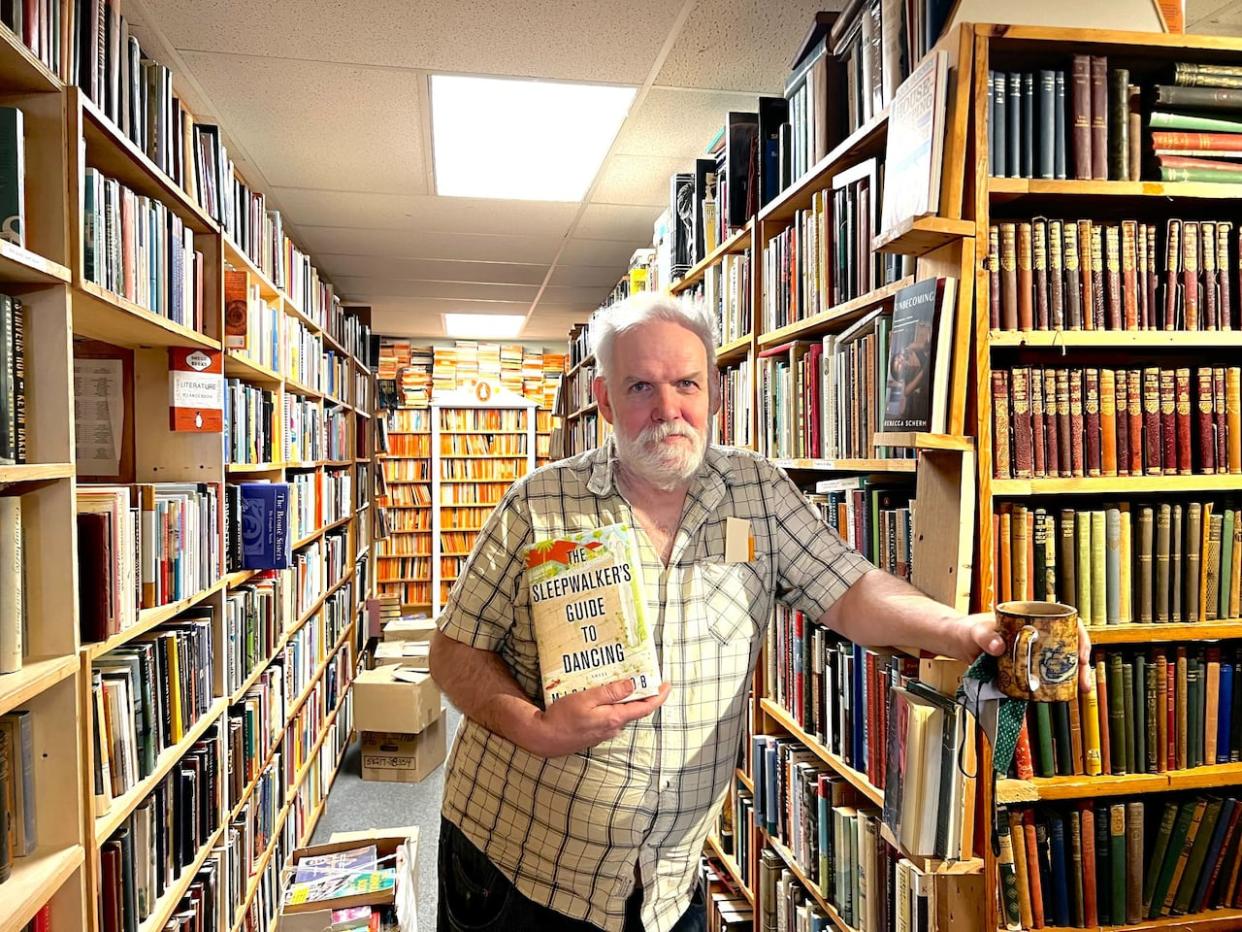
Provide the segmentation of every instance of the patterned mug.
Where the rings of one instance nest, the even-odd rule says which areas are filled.
[[[1078,614],[1075,608],[1060,603],[1036,601],[1013,601],[1000,604],[995,610],[998,631],[1006,644],[1005,653],[998,657],[998,687],[1004,694],[1013,698],[1044,702],[1074,700],[1078,687]]]

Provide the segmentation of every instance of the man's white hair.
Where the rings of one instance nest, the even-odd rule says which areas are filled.
[[[591,326],[598,374],[607,381],[612,373],[616,336],[652,321],[664,321],[681,325],[697,336],[704,345],[707,365],[706,375],[712,398],[716,396],[718,385],[713,321],[704,303],[700,301],[677,297],[660,292],[639,292],[596,314]]]

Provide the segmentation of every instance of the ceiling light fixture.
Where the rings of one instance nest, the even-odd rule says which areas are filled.
[[[446,336],[453,338],[467,339],[484,338],[490,339],[505,338],[515,338],[521,333],[527,318],[523,315],[446,313],[442,315]]]
[[[444,75],[430,76],[436,189],[437,195],[547,201],[582,201],[627,113],[636,88],[559,82]]]

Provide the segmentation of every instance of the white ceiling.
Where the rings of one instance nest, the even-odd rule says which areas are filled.
[[[1237,36],[1242,34],[1242,0],[1186,0],[1186,31],[1190,33]]]
[[[756,94],[780,93],[790,58],[817,10],[839,8],[841,0],[495,0],[371,0],[359,3],[330,0],[125,0],[124,9],[142,42],[179,73],[177,89],[202,119],[219,121],[240,170],[281,210],[290,231],[350,302],[372,305],[378,332],[442,337],[441,312],[460,311],[528,314],[524,338],[558,342],[610,292],[634,249],[650,243],[652,223],[667,202],[670,173],[688,168],[731,109],[754,109]],[[636,85],[634,105],[583,203],[568,204],[435,197],[427,77],[433,72],[514,76]],[[497,139],[495,159],[505,159],[505,140]]]

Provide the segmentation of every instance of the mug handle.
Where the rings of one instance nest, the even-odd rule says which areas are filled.
[[[1038,629],[1030,625],[1025,625],[1018,633],[1013,649],[1015,672],[1025,671],[1025,687],[1032,695],[1040,688],[1041,682],[1034,664],[1034,647],[1039,635]]]

